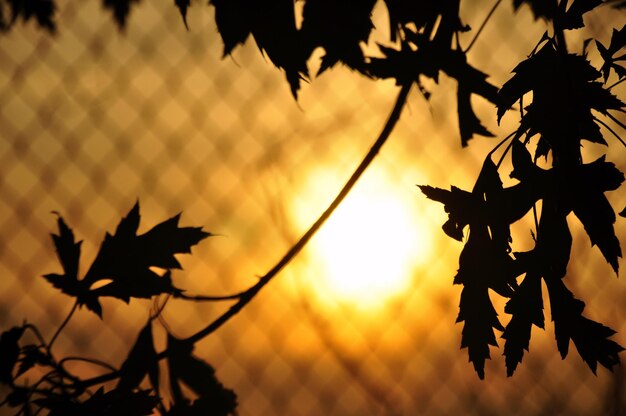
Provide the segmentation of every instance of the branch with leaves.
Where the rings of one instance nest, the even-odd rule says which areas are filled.
[[[594,373],[598,364],[610,369],[618,363],[621,346],[611,339],[615,331],[582,315],[585,305],[564,284],[572,243],[568,217],[577,216],[591,240],[617,274],[621,248],[613,226],[617,216],[604,193],[618,189],[625,175],[604,157],[585,162],[580,150],[582,140],[606,146],[603,128],[624,143],[610,123],[626,128],[612,113],[624,113],[624,102],[612,92],[625,78],[626,27],[614,31],[607,46],[599,40],[593,42],[604,64],[597,70],[587,58],[588,41],[580,55],[569,52],[564,31],[584,28],[583,15],[600,6],[624,7],[624,1],[512,0],[515,9],[527,4],[536,17],[548,22],[549,29],[526,60],[518,64],[511,79],[500,88],[490,83],[487,74],[469,63],[468,52],[502,0],[497,0],[466,49],[459,44],[460,35],[471,30],[460,17],[460,0],[432,2],[384,0],[389,16],[389,43],[378,46],[382,56],[368,57],[362,47],[374,29],[370,16],[377,1],[344,2],[329,0],[305,0],[300,25],[296,25],[294,0],[211,0],[226,56],[250,38],[284,74],[296,99],[302,80],[310,80],[308,63],[315,48],[324,49],[318,75],[340,63],[371,79],[394,79],[400,88],[398,99],[382,132],[335,200],[294,246],[256,284],[237,294],[222,296],[190,296],[172,283],[171,270],[181,267],[175,255],[189,253],[192,247],[212,234],[195,227],[179,227],[180,214],[161,223],[144,234],[137,234],[140,219],[138,202],[120,222],[113,234],[107,234],[90,268],[79,278],[81,243],[60,215],[57,220],[58,233],[51,236],[64,273],[45,274],[44,279],[75,300],[72,310],[47,342],[35,325],[26,323],[3,332],[0,338],[0,382],[11,389],[3,404],[17,409],[17,414],[82,415],[148,415],[156,410],[163,415],[233,414],[237,406],[237,396],[216,378],[214,368],[194,355],[194,343],[213,333],[238,313],[297,255],[343,200],[386,142],[400,116],[412,84],[428,99],[430,95],[422,81],[425,77],[437,82],[442,74],[457,81],[457,111],[460,139],[464,147],[474,135],[492,136],[473,111],[471,97],[479,95],[496,106],[498,121],[519,101],[521,113],[519,127],[487,156],[472,191],[419,186],[427,197],[443,204],[449,218],[442,228],[449,237],[465,242],[454,283],[463,285],[457,321],[464,323],[461,343],[480,378],[484,378],[484,365],[497,341],[496,331],[502,332],[508,375],[512,375],[529,348],[532,325],[544,328],[542,281],[547,285],[558,350],[565,358],[571,341]],[[75,312],[83,307],[103,318],[101,298],[112,297],[128,302],[132,298],[155,299],[163,295],[193,301],[235,301],[221,316],[187,339],[178,339],[168,332],[166,350],[155,351],[152,329],[164,306],[157,307],[120,367],[82,356],[57,359],[51,348]],[[35,20],[44,30],[56,31],[54,0],[0,0],[0,29],[10,30],[17,21]],[[510,226],[532,211],[535,217],[534,249],[524,252],[514,251]],[[140,0],[102,0],[122,30],[126,27],[131,10]],[[103,376],[83,380],[66,369],[66,362],[81,360],[108,370]],[[504,188],[499,167],[506,155],[511,155],[515,185]],[[504,312],[512,316],[507,325],[502,324],[491,301],[492,292],[508,299]],[[174,0],[186,27],[191,0]],[[497,164],[491,159],[495,151],[505,142],[509,143]],[[159,373],[167,367],[170,384],[161,387]],[[24,381],[35,369],[41,374],[33,384]],[[189,399],[180,384],[188,386],[198,398]],[[539,167],[539,158],[552,162],[549,170]],[[117,380],[116,387],[106,390],[103,384]],[[166,389],[171,402],[165,404],[161,394]],[[532,94],[532,102],[524,107],[523,98]]]

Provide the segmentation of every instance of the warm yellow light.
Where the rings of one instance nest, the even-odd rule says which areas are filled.
[[[429,257],[432,237],[428,228],[415,208],[418,196],[413,187],[395,182],[380,169],[366,176],[351,193],[310,243],[310,262],[320,273],[315,277],[314,288],[325,298],[330,297],[342,303],[348,303],[361,309],[373,309],[383,305],[391,298],[408,290],[416,267]],[[337,187],[337,179],[328,173],[318,173],[310,176],[309,189],[314,194]],[[296,206],[296,217],[303,223],[301,214],[310,210],[300,201]]]

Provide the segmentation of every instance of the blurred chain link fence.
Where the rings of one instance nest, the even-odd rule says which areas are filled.
[[[175,283],[192,293],[223,294],[245,289],[272,266],[306,228],[293,222],[292,201],[299,198],[320,213],[344,182],[322,188],[327,200],[312,198],[302,186],[313,171],[331,172],[338,178],[347,178],[383,126],[396,94],[394,83],[368,80],[340,67],[305,85],[299,103],[293,100],[282,74],[265,61],[252,42],[237,50],[232,58],[220,59],[222,45],[213,22],[212,9],[196,2],[190,11],[188,32],[170,2],[141,2],[134,10],[125,33],[120,33],[97,1],[59,3],[59,32],[52,37],[30,26],[18,26],[0,39],[0,323],[3,329],[27,319],[52,333],[70,309],[70,301],[39,277],[59,269],[48,233],[55,231],[53,211],[61,213],[83,242],[83,268],[92,259],[105,231],[111,231],[137,199],[141,201],[143,230],[183,210],[183,225],[201,225],[218,235],[181,258],[185,270],[174,274]],[[216,366],[218,377],[240,397],[240,415],[481,414],[554,415],[625,414],[623,369],[613,375],[601,368],[595,377],[575,353],[561,362],[548,321],[546,331],[534,332],[530,350],[514,377],[506,379],[502,354],[493,348],[486,381],[479,382],[459,345],[461,325],[455,325],[459,290],[451,284],[461,246],[442,235],[443,209],[420,195],[414,184],[471,186],[494,140],[476,138],[468,149],[461,149],[456,124],[454,83],[443,78],[428,103],[415,91],[392,138],[361,183],[382,172],[412,198],[412,209],[428,223],[427,240],[433,255],[414,271],[410,290],[390,300],[384,309],[370,314],[318,298],[326,296],[313,289],[323,270],[306,250],[239,315],[197,347],[197,353]],[[148,303],[104,301],[104,322],[84,310],[73,320],[55,347],[67,355],[86,354],[119,364],[148,316]],[[569,279],[574,291],[587,302],[587,315],[619,330],[616,341],[626,344],[625,285],[611,276],[610,269],[582,232],[577,233]],[[514,64],[530,51],[545,29],[523,11],[513,20],[509,3],[502,5],[471,52],[472,63],[493,75],[493,82],[501,86]],[[227,304],[194,304],[172,300],[165,312],[166,323],[176,334],[189,335],[226,308]],[[475,2],[464,12],[470,25],[477,27],[492,5]],[[501,136],[513,127],[495,125],[493,108],[476,103],[486,125]],[[611,28],[598,16],[590,16],[589,28],[603,33]],[[374,218],[362,228],[385,226],[385,218]],[[611,158],[624,168],[622,153]],[[384,15],[375,16],[384,27]]]

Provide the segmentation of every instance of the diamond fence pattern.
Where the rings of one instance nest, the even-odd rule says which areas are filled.
[[[27,319],[53,332],[70,308],[70,302],[39,277],[58,268],[49,236],[54,227],[53,211],[61,212],[83,242],[83,258],[92,259],[105,231],[111,229],[139,198],[145,227],[184,210],[183,224],[200,225],[217,234],[181,260],[185,270],[174,274],[175,283],[192,293],[223,294],[247,288],[289,248],[306,227],[294,220],[292,201],[299,200],[311,208],[310,223],[342,185],[382,127],[397,90],[393,83],[367,80],[339,67],[305,87],[297,104],[280,72],[272,68],[251,44],[237,50],[233,58],[220,59],[221,44],[213,22],[212,9],[198,3],[191,10],[187,32],[170,2],[141,2],[132,15],[126,33],[119,33],[96,1],[60,4],[58,34],[52,37],[30,26],[19,26],[0,40],[0,322],[3,329]],[[424,237],[431,256],[415,268],[410,288],[373,312],[347,306],[317,288],[323,269],[307,249],[238,316],[212,336],[198,344],[197,353],[214,364],[221,380],[239,394],[241,415],[490,414],[549,415],[624,414],[624,370],[593,376],[575,354],[561,362],[549,323],[545,332],[534,333],[530,352],[513,378],[506,379],[502,354],[494,349],[485,382],[477,379],[459,347],[460,326],[455,325],[459,290],[451,284],[461,246],[445,239],[439,229],[446,215],[417,192],[414,184],[471,185],[493,140],[476,138],[468,149],[460,149],[455,118],[453,82],[442,79],[428,103],[415,91],[392,138],[358,186],[385,174],[408,196],[413,210],[429,225]],[[149,303],[104,301],[104,322],[84,310],[73,320],[55,347],[69,355],[86,354],[119,364],[148,316]],[[580,231],[570,272],[573,290],[587,301],[589,315],[620,331],[617,340],[624,344],[626,286],[612,277],[609,269]],[[531,50],[544,29],[523,12],[511,21],[509,4],[501,6],[470,56],[501,85],[514,63]],[[165,323],[178,335],[190,334],[226,308],[226,304],[192,304],[172,300],[165,312]],[[476,2],[466,11],[470,25],[477,26],[491,5]],[[315,170],[335,175],[336,183],[304,186]],[[511,126],[496,126],[492,107],[477,108],[493,131],[506,132]],[[592,16],[591,30],[608,30],[601,16]],[[385,227],[385,218],[374,218],[362,227]],[[624,169],[622,153],[611,158]],[[80,371],[98,371],[86,366]]]

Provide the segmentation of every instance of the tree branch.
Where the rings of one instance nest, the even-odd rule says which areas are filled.
[[[311,226],[306,232],[287,252],[276,265],[260,278],[258,282],[242,294],[240,299],[223,314],[201,330],[184,340],[188,342],[194,343],[214,332],[235,315],[255,297],[257,293],[293,259],[306,245],[349,193],[358,180],[374,159],[390,135],[400,117],[412,83],[408,83],[401,88],[392,111],[383,129],[377,139],[354,172],[329,206]]]

